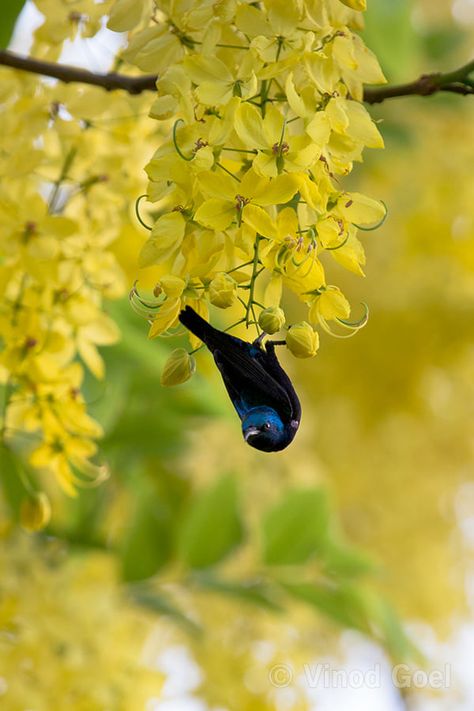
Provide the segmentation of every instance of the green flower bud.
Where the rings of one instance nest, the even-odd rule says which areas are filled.
[[[161,376],[161,384],[164,386],[173,386],[187,381],[195,372],[195,360],[184,348],[179,348],[172,351],[164,366]]]
[[[235,280],[230,276],[224,272],[223,272],[216,275],[209,284],[209,299],[212,304],[220,308],[227,308],[231,306],[235,300],[236,284]]]
[[[286,340],[286,345],[293,355],[300,358],[305,358],[312,357],[316,354],[319,347],[319,334],[306,322],[302,322],[297,324],[296,324],[289,329]]]
[[[260,326],[264,332],[271,335],[279,331],[285,323],[285,315],[283,311],[280,307],[274,306],[265,309],[260,313],[258,321]]]

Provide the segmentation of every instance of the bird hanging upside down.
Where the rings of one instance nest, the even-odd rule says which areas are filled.
[[[187,305],[179,316],[180,322],[206,345],[211,352],[220,371],[229,396],[242,422],[242,430],[245,441],[254,448],[268,452],[280,451],[287,447],[293,440],[300,424],[301,414],[301,406],[290,379],[280,365],[275,353],[275,342],[269,341],[262,347],[260,338],[250,343],[214,328]]]

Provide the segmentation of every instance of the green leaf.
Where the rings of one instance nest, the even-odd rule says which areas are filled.
[[[310,556],[321,550],[326,538],[329,519],[329,514],[327,498],[325,492],[321,489],[300,489],[287,492],[283,501],[279,503],[265,515],[263,522],[263,558],[265,563],[271,565],[284,565],[304,563]]]
[[[232,476],[228,475],[223,477],[213,486],[196,497],[181,526],[178,544],[178,550],[183,561],[192,568],[203,568],[217,564],[242,542],[243,530],[238,506],[236,482]]]
[[[410,659],[415,661],[420,664],[424,663],[421,653],[406,635],[401,622],[393,607],[385,599],[379,599],[376,608],[376,623],[381,640],[390,654],[393,660],[397,662],[404,661]]]
[[[123,578],[127,581],[136,581],[148,578],[157,573],[166,563],[171,555],[173,526],[169,508],[163,504],[152,488],[147,486],[143,488],[138,497],[136,509],[131,525],[123,541],[121,554],[122,572]]]
[[[7,0],[7,3],[2,3],[0,27],[0,49],[6,49],[10,41],[18,17],[25,3],[25,0]]]
[[[131,590],[131,596],[134,602],[150,610],[155,613],[169,617],[182,626],[189,632],[194,634],[198,634],[202,631],[201,628],[162,593],[142,587],[138,587]]]
[[[343,627],[353,628],[365,633],[370,633],[370,618],[371,596],[361,589],[350,584],[340,585],[320,584],[303,583],[299,584],[284,584],[283,587],[294,597],[316,608],[328,617]]]
[[[375,572],[377,567],[373,560],[364,552],[345,544],[337,539],[332,538],[326,542],[323,553],[325,573],[335,577],[354,577]]]
[[[193,578],[200,587],[239,599],[273,611],[280,611],[283,609],[274,598],[274,590],[270,586],[259,581],[255,581],[251,580],[247,581],[223,580],[210,575],[200,573],[193,577]]]

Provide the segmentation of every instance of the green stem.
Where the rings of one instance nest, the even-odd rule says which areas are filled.
[[[228,274],[230,274],[252,264],[253,264],[253,260],[251,260],[247,262],[237,266],[226,272]]]
[[[259,152],[255,149],[242,149],[227,147],[223,147],[222,150],[235,152],[256,154]]]
[[[48,203],[48,213],[53,214],[56,208],[56,203],[60,188],[63,182],[67,179],[69,171],[73,162],[77,152],[77,148],[71,148],[66,155],[61,170],[61,172],[57,180],[55,181],[54,188]]]
[[[233,178],[240,183],[241,182],[240,178],[239,178],[229,170],[222,165],[221,163],[217,162],[216,161],[216,165]]]
[[[249,298],[246,307],[246,313],[245,320],[248,328],[251,313],[253,305],[253,299],[256,279],[258,275],[257,275],[259,260],[259,243],[261,238],[259,234],[257,233],[254,245],[254,252],[252,274],[250,280]],[[255,315],[253,315],[255,321]]]

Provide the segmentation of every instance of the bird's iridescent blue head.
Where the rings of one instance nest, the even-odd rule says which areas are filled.
[[[262,451],[268,452],[281,450],[288,445],[288,439],[284,424],[278,414],[273,408],[261,406],[252,408],[242,420],[242,430],[245,441],[251,446]]]

